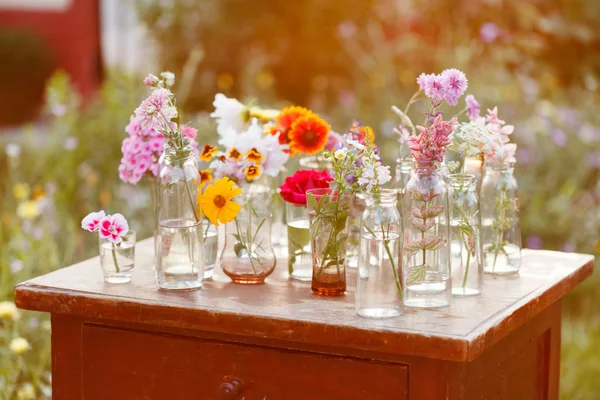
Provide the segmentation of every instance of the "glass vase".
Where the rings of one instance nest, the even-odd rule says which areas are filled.
[[[299,163],[302,168],[303,169],[324,170],[331,171],[332,167],[331,162],[327,161],[323,156],[319,155],[312,155],[310,156],[305,156],[299,159]]]
[[[111,242],[106,238],[99,238],[99,256],[102,270],[103,270],[105,283],[125,283],[130,282],[135,262],[135,253],[136,235],[134,231],[129,231],[126,235],[122,236],[122,242],[117,244]]]
[[[261,284],[273,271],[276,265],[276,259],[271,240],[271,214],[257,210],[250,203],[246,203],[233,221],[226,224],[225,244],[220,257],[220,263],[224,272],[233,282],[243,284]]]
[[[518,189],[516,180],[513,174],[514,168],[512,163],[486,163],[486,166],[481,189],[482,238],[483,246],[484,272],[489,274],[498,275],[510,275],[518,273],[521,263],[521,236],[518,211]]]
[[[348,238],[348,220],[350,213],[352,195],[345,193],[340,195],[328,188],[307,190],[307,204],[310,227],[313,273],[312,274],[312,292],[317,295],[328,296],[339,296],[344,294],[346,289],[346,277],[345,264]]]
[[[364,194],[357,192],[351,201],[351,205],[348,230],[349,230],[346,259],[346,265],[350,268],[356,268],[358,264],[358,257],[361,235],[361,221],[363,213],[366,207],[365,198]]]
[[[356,309],[359,315],[370,318],[386,318],[400,315],[403,308],[403,292],[400,280],[400,244],[402,231],[400,215],[397,204],[397,194],[395,190],[385,189],[381,193],[373,194],[366,194],[366,205],[361,221],[361,233],[355,297]]]
[[[483,286],[483,269],[481,245],[481,219],[475,177],[472,175],[452,174],[447,177],[449,187],[450,209],[450,241],[452,284],[452,295],[457,296],[474,296],[480,294]]]
[[[481,192],[482,179],[484,174],[484,161],[482,157],[466,157],[464,161],[464,170],[465,174],[472,175],[474,176],[476,191],[477,195],[479,196]]]
[[[449,234],[449,207],[447,187],[441,175],[437,165],[417,165],[413,175],[407,185],[404,196],[403,218],[404,222],[403,263],[404,305],[408,307],[435,308],[448,306],[451,298],[451,280]]]
[[[302,281],[312,281],[312,254],[311,249],[310,226],[307,207],[286,202],[287,231],[288,243],[288,271],[291,278]]]
[[[202,221],[203,243],[204,272],[204,279],[208,279],[212,278],[218,254],[218,243],[219,239],[218,228],[207,219],[203,217]]]
[[[191,147],[187,146],[182,149],[170,149],[165,152],[164,164],[160,172],[159,204],[157,237],[156,275],[159,288],[170,290],[190,290],[199,288],[203,285],[204,270],[202,236],[202,224],[197,203],[197,192],[200,179]]]

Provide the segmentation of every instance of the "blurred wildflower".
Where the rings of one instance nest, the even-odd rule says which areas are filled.
[[[25,338],[19,337],[17,337],[12,339],[9,346],[12,352],[16,354],[22,354],[29,350],[31,348],[29,343]]]
[[[26,383],[22,385],[17,389],[16,394],[18,400],[34,400],[37,398],[34,387],[31,383]]]
[[[16,306],[13,302],[7,301],[3,301],[1,302],[0,303],[0,319],[11,319],[14,321],[18,320],[20,316],[20,314]]]
[[[65,115],[68,111],[68,106],[65,104],[60,103],[56,103],[54,104],[50,104],[50,113],[56,117],[61,117]]]
[[[526,239],[526,247],[532,249],[541,249],[543,245],[543,243],[542,239],[538,236],[528,236]]]
[[[11,158],[18,158],[21,152],[21,148],[18,144],[10,143],[6,146],[5,150],[7,155]]]
[[[353,92],[347,90],[343,90],[338,93],[338,98],[339,102],[343,107],[350,108],[356,103],[356,97]]]
[[[517,149],[516,155],[516,159],[519,164],[521,164],[525,165],[530,163],[534,160],[533,159],[532,153],[530,149],[521,147],[522,148]]]
[[[584,143],[591,143],[595,142],[600,141],[600,128],[589,124],[585,124],[579,129],[578,136]]]
[[[35,317],[31,317],[28,321],[28,324],[30,328],[35,329],[39,328],[40,324],[39,318]]]
[[[12,274],[16,274],[21,271],[24,267],[24,264],[22,260],[18,259],[13,259],[9,264],[9,269]]]
[[[18,183],[13,186],[12,191],[13,197],[18,200],[22,200],[26,199],[29,195],[30,193],[30,189],[28,184],[24,183]]]
[[[79,143],[79,139],[78,138],[73,136],[68,136],[63,142],[63,148],[70,151],[76,149]]]
[[[40,185],[35,185],[32,190],[31,197],[32,200],[38,200],[45,197],[47,195],[46,194],[43,187]]]
[[[566,242],[562,245],[562,247],[561,251],[566,252],[574,252],[575,250],[575,248],[572,243]]]
[[[273,74],[269,71],[262,71],[257,75],[256,80],[256,84],[259,89],[266,89],[270,88],[273,84],[275,79],[274,78]]]
[[[234,78],[232,74],[228,73],[220,73],[217,78],[217,86],[219,90],[228,90],[232,88],[234,84]]]
[[[499,27],[495,23],[491,22],[485,22],[481,27],[479,33],[481,40],[485,43],[492,43],[501,35],[501,31]]]
[[[28,200],[30,201],[25,201],[20,203],[17,209],[17,214],[21,219],[28,220],[32,220],[36,218],[40,215],[40,209],[37,201],[33,200]]]
[[[327,150],[331,151],[335,149],[340,145],[342,138],[339,134],[333,131],[329,131],[327,142],[325,146],[325,150]]]
[[[565,147],[567,143],[567,137],[565,133],[562,129],[556,127],[552,129],[551,137],[554,143],[559,147]]]
[[[349,38],[355,35],[357,31],[357,28],[354,22],[348,20],[341,22],[337,27],[337,31],[340,37],[345,38]]]
[[[41,227],[37,226],[33,228],[32,234],[32,238],[35,240],[40,240],[43,236],[44,231]]]
[[[465,97],[466,107],[466,114],[470,121],[473,121],[480,117],[480,106],[478,102],[473,95],[470,94]]]
[[[592,152],[587,155],[587,163],[590,168],[593,168],[600,169],[600,151],[594,151],[596,152]]]
[[[47,331],[51,331],[51,321],[49,320],[44,320],[41,325],[42,329],[46,330]]]

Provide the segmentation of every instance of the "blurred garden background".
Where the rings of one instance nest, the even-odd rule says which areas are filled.
[[[474,94],[484,110],[498,105],[500,117],[516,127],[512,138],[518,145],[516,173],[520,188],[521,220],[524,246],[600,255],[600,2],[591,0],[292,0],[53,0],[0,1],[0,260],[0,400],[51,398],[50,352],[50,323],[47,315],[13,310],[13,285],[97,254],[97,243],[79,227],[81,218],[91,211],[124,212],[140,237],[150,236],[150,192],[146,181],[135,186],[120,182],[117,170],[128,117],[145,94],[141,79],[147,72],[173,71],[178,78],[174,88],[185,119],[200,130],[198,141],[216,143],[216,127],[209,117],[215,92],[274,108],[293,103],[305,106],[322,115],[341,133],[355,117],[372,126],[389,165],[399,154],[398,138],[393,129],[400,122],[389,106],[405,104],[417,87],[415,79],[421,72],[436,73],[452,67],[464,70],[469,80],[468,93]],[[600,273],[596,274],[564,300],[560,394],[565,399],[600,399]],[[26,343],[12,340],[21,337]]]

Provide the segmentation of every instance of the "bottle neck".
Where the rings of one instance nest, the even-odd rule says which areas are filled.
[[[396,190],[390,189],[383,189],[378,193],[366,193],[365,196],[366,205],[369,206],[375,205],[383,207],[396,207],[397,203],[398,196]]]

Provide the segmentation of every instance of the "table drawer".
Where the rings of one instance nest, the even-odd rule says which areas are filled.
[[[296,399],[399,400],[408,398],[407,390],[408,366],[397,364],[244,345],[195,338],[129,330],[84,324],[82,334],[82,381],[83,397],[87,400],[181,399],[290,400]]]

